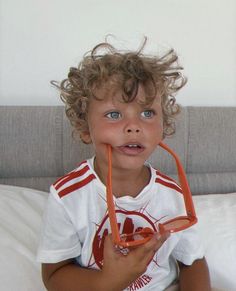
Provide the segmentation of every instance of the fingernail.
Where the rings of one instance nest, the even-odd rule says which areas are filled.
[[[160,233],[155,233],[155,236],[158,241],[161,237]]]
[[[170,232],[168,231],[164,232],[163,234],[157,233],[156,232],[156,236],[157,240],[164,239],[165,240],[170,236]]]
[[[162,235],[167,238],[170,236],[170,232],[168,231],[167,231]]]

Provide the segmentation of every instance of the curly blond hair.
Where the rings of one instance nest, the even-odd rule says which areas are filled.
[[[96,94],[99,89],[105,89],[110,92],[113,90],[121,90],[124,102],[131,102],[135,99],[140,83],[143,87],[146,94],[146,103],[151,103],[158,94],[161,98],[163,117],[163,137],[172,135],[175,131],[175,116],[180,112],[180,107],[175,101],[175,93],[184,86],[187,80],[181,73],[182,67],[178,65],[178,57],[173,48],[161,57],[145,55],[142,52],[146,42],[146,38],[141,49],[135,52],[130,51],[126,52],[117,50],[110,44],[106,42],[98,44],[93,50],[87,53],[77,67],[71,67],[68,74],[68,78],[59,83],[54,81],[50,82],[60,90],[60,95],[62,100],[66,106],[66,114],[70,121],[76,132],[80,134],[81,138],[85,143],[89,143],[83,139],[82,133],[88,132],[88,125],[87,121],[88,105],[91,98],[100,99]]]

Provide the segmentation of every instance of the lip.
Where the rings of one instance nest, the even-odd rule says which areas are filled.
[[[127,155],[131,155],[132,156],[137,155],[141,153],[145,150],[145,148],[142,144],[135,142],[129,142],[131,143],[127,143],[117,147],[118,150],[122,153]]]

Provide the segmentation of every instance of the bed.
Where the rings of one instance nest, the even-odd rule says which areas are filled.
[[[58,178],[75,167],[79,162],[93,154],[92,148],[72,138],[70,125],[64,114],[64,108],[60,106],[0,106],[0,249],[0,274],[1,290],[8,291],[40,291],[45,290],[41,281],[40,266],[35,259],[43,211],[47,198],[50,184]],[[166,138],[165,142],[177,152],[181,159],[187,173],[199,222],[197,226],[206,250],[206,256],[210,271],[212,286],[225,291],[236,291],[236,147],[236,107],[184,107],[177,121],[175,137]],[[169,156],[157,149],[150,159],[153,165],[168,175],[175,177],[175,171],[174,164]]]

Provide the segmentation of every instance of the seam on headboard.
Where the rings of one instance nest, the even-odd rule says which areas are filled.
[[[56,134],[58,135],[57,138],[59,144],[55,147],[58,148],[58,154],[57,161],[56,161],[58,169],[57,170],[57,175],[61,176],[63,173],[63,159],[62,161],[63,153],[63,136],[62,119],[62,111],[59,106],[55,108],[54,113],[55,115],[56,113],[56,119],[55,117],[56,125],[56,130],[57,130]]]
[[[186,162],[185,167],[187,173],[189,169],[189,163],[188,159],[189,155],[189,148],[190,132],[190,107],[186,107],[186,112],[185,116],[186,120],[186,137],[185,154],[185,164]]]
[[[187,172],[188,160],[188,147],[189,131],[188,133],[189,129],[189,123],[188,125],[189,121],[188,114],[188,109],[189,108],[185,107],[184,114],[184,123],[185,121],[184,128],[185,126],[184,131],[184,146],[183,144],[184,150],[184,167],[186,170]]]
[[[61,130],[61,164],[62,168],[61,166],[62,171],[61,175],[64,175],[64,130],[63,126],[64,126],[63,120],[64,116],[64,110],[65,109],[61,110],[63,108],[59,107],[60,112]]]

